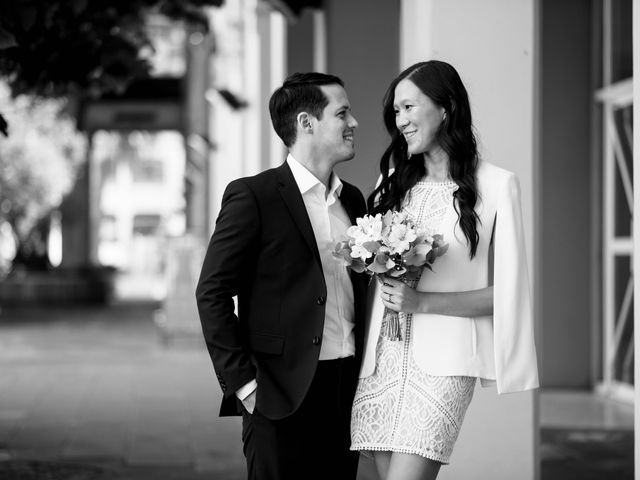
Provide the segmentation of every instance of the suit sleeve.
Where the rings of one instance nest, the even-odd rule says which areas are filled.
[[[497,390],[499,394],[528,390],[539,387],[534,336],[533,318],[527,264],[525,250],[525,241],[521,209],[519,184],[515,175],[510,175],[499,198],[496,213],[494,269],[494,313],[493,317],[495,364],[496,370]]]
[[[196,291],[196,298],[205,341],[225,398],[232,396],[242,386],[255,379],[256,371],[242,341],[238,319],[235,313],[233,297],[237,296],[243,286],[243,279],[251,278],[251,273],[255,266],[255,257],[254,252],[259,242],[260,223],[258,206],[254,194],[246,184],[238,180],[229,184],[224,194],[218,219],[206,253]]]

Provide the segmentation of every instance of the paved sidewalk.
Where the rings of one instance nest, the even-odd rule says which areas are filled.
[[[207,479],[241,479],[246,476],[241,446],[239,418],[219,418],[220,391],[207,353],[199,338],[164,347],[152,319],[156,305],[149,303],[129,303],[105,308],[3,310],[0,314],[0,476],[3,480],[58,479],[176,480]],[[375,479],[371,462],[363,461],[359,480]]]
[[[217,417],[221,394],[208,356],[200,336],[165,347],[153,321],[154,303],[130,302],[102,308],[0,310],[0,480],[239,480],[246,478],[240,435],[240,419]],[[633,478],[632,435],[632,410],[624,411],[614,426],[599,426],[598,416],[611,420],[619,409],[605,408],[591,400],[586,403],[549,393],[543,400],[542,474],[545,480],[573,478],[599,478],[599,472],[609,472],[601,478]],[[362,458],[357,480],[377,480],[372,463]],[[568,410],[582,418],[581,423],[573,425]],[[596,422],[587,431],[582,423],[590,417]]]

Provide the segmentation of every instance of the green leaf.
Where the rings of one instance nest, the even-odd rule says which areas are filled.
[[[425,255],[430,251],[432,247],[427,243],[419,243],[414,247],[415,249],[415,253],[419,255]]]
[[[378,251],[381,246],[380,242],[374,241],[367,241],[369,242],[364,242],[362,245],[365,249],[372,253]]]
[[[364,262],[363,263],[361,259],[356,259],[351,263],[350,267],[354,272],[358,273],[362,273],[364,272],[366,268]]]
[[[348,266],[352,265],[354,259],[350,256],[350,253],[348,249],[343,249],[339,250],[336,250],[332,252],[333,257],[341,261],[346,265]]]
[[[435,250],[430,250],[426,255],[425,260],[427,264],[431,264],[435,261],[436,257],[436,255]]]
[[[372,263],[368,267],[369,270],[374,273],[386,273],[389,269],[387,265],[389,258],[387,254],[383,253],[377,255]]]
[[[450,244],[445,244],[434,248],[432,251],[434,252],[436,258],[437,257],[444,255],[447,252],[449,245]]]
[[[13,34],[0,26],[0,50],[9,48],[14,47],[18,45],[15,38]]]
[[[419,266],[423,265],[426,261],[426,254],[415,254],[405,260],[405,264],[408,266]]]
[[[412,280],[418,280],[420,277],[422,272],[422,268],[409,268],[411,269],[407,269],[407,271],[405,275],[405,280],[411,281]]]
[[[37,15],[37,9],[34,7],[25,7],[20,10],[20,22],[22,26],[25,31],[29,31],[34,26]]]
[[[88,0],[74,0],[72,6],[73,12],[77,15],[81,13],[85,10],[87,6]]]

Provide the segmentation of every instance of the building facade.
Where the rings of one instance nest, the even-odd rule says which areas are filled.
[[[210,137],[216,146],[209,158],[208,199],[208,229],[211,233],[224,188],[229,181],[282,163],[286,152],[270,126],[267,99],[287,75],[296,71],[320,70],[340,76],[345,82],[354,113],[360,124],[356,134],[357,158],[338,167],[339,174],[369,194],[378,175],[378,161],[387,141],[381,114],[382,98],[391,79],[407,66],[426,59],[442,59],[456,66],[468,89],[482,157],[517,174],[521,181],[527,252],[531,268],[541,380],[544,387],[594,390],[633,403],[635,365],[632,264],[633,156],[633,56],[638,50],[633,48],[632,19],[638,16],[632,1],[569,0],[557,3],[552,0],[316,0],[240,0],[226,4],[211,15],[216,48],[211,60],[211,84],[206,96],[210,106]],[[492,389],[477,389],[451,465],[442,470],[441,478],[535,479],[539,477],[538,394],[534,392],[498,397]],[[230,102],[220,91],[229,91],[238,102]]]

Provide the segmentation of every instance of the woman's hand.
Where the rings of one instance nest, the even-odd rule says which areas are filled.
[[[381,291],[381,297],[384,305],[391,310],[398,312],[412,313],[435,314],[451,316],[469,317],[488,316],[493,314],[493,286],[491,286],[476,290],[457,292],[419,292],[393,277],[384,276]]]
[[[419,311],[420,307],[420,292],[418,292],[401,281],[388,276],[382,277],[383,282],[381,288],[381,296],[383,304],[389,309],[397,312],[414,313]]]

